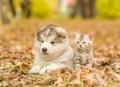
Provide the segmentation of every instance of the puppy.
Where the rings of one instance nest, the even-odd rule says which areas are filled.
[[[73,63],[72,61],[74,53],[73,50],[70,45],[68,39],[67,32],[61,27],[54,25],[46,25],[48,26],[41,27],[41,29],[36,33],[35,44],[35,58],[34,63],[29,72],[31,73],[35,73],[44,74],[46,72],[48,72],[56,70],[61,68],[68,67],[70,69],[74,68],[73,67]]]

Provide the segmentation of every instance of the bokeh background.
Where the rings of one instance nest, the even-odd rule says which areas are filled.
[[[120,0],[0,0],[0,87],[95,87],[120,87]],[[30,74],[28,73],[33,63],[34,59],[34,40],[36,31],[42,26],[46,25],[48,24],[54,24],[62,27],[66,29],[68,33],[70,42],[72,47],[74,48],[74,39],[73,32],[82,33],[86,33],[88,34],[92,32],[94,40],[93,43],[94,57],[102,60],[101,66],[92,70],[82,70],[82,74],[78,71],[64,70],[52,72],[51,74],[47,73],[45,75],[41,76],[37,74]],[[79,79],[75,77],[81,77]]]
[[[120,0],[1,0],[0,3],[0,10],[1,14],[0,19],[2,19],[3,22],[5,22],[16,19],[27,18],[32,18],[49,19],[57,19],[74,18],[105,18],[109,19],[120,18]]]

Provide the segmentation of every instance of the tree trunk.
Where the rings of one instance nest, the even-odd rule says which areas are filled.
[[[79,0],[81,1],[81,5],[82,17],[85,18],[91,18],[95,16],[95,0]]]
[[[2,20],[3,23],[9,23],[10,22],[8,16],[8,11],[7,0],[0,0],[0,7]]]
[[[71,15],[71,17],[74,17],[79,11],[80,16],[81,14],[83,18],[91,18],[95,16],[95,0],[77,0],[77,1],[74,7],[73,11]]]
[[[96,4],[96,0],[91,0],[90,3],[90,16],[93,17],[95,16],[95,12],[96,8],[95,10],[96,6],[95,8]]]
[[[27,0],[23,1],[22,5],[21,5],[23,13],[24,16],[28,18],[31,16],[31,1],[30,0]]]
[[[78,14],[80,14],[81,8],[81,2],[82,1],[78,0],[77,1],[74,7],[73,6],[73,11],[71,15],[70,14],[71,18],[72,18],[76,16],[76,14],[80,13]]]
[[[13,0],[9,0],[9,2],[11,9],[12,13],[15,18],[16,14],[16,13],[14,5]]]

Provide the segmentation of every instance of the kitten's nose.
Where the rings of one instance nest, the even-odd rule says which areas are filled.
[[[47,48],[42,48],[42,52],[47,52]]]
[[[82,47],[82,45],[78,45],[81,47]]]

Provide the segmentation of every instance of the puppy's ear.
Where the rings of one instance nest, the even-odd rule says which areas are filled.
[[[73,33],[73,34],[75,38],[79,38],[80,36],[78,33],[74,32]]]
[[[36,36],[37,40],[39,40],[41,31],[40,30],[36,32]]]
[[[56,30],[58,36],[64,38],[68,37],[67,36],[67,33],[62,27],[58,27],[54,29]]]
[[[43,30],[46,26],[39,26],[37,29],[36,33],[35,34],[37,40],[40,40],[40,35]]]

